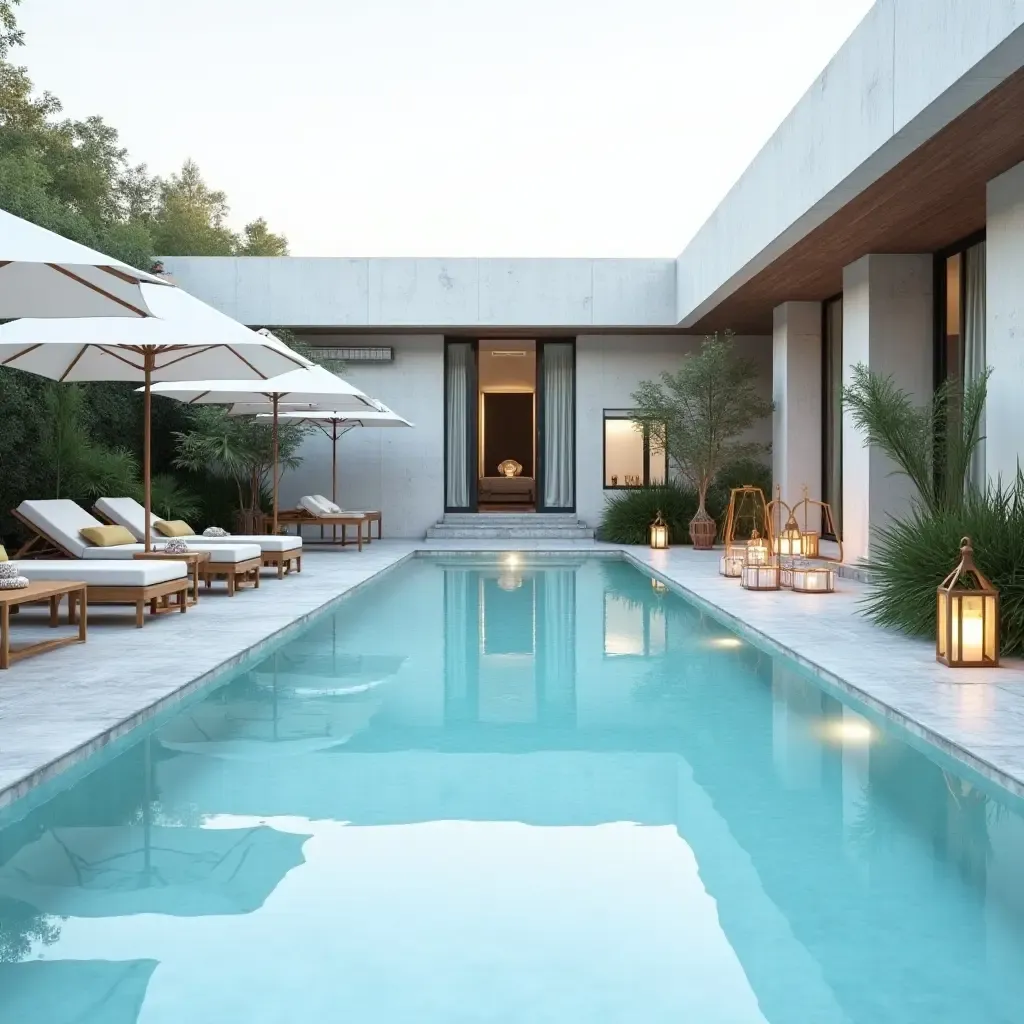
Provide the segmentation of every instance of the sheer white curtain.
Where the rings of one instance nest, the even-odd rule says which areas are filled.
[[[544,470],[542,497],[546,508],[572,508],[574,504],[573,458],[574,454],[574,377],[574,345],[570,343],[548,343],[543,346],[544,432],[543,444]]]
[[[447,346],[447,364],[445,388],[446,399],[446,483],[445,494],[446,508],[465,508],[469,506],[470,484],[470,473],[468,443],[469,392],[471,373],[472,343],[454,343]]]
[[[963,309],[964,384],[974,381],[985,373],[987,367],[986,348],[986,246],[983,241],[965,252],[965,283]],[[980,490],[986,489],[985,443],[983,439],[974,452],[970,469],[970,482]],[[983,438],[985,433],[985,417],[983,412],[979,431]]]

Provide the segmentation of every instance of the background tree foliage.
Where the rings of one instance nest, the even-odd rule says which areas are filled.
[[[252,220],[239,234],[230,227],[227,194],[206,183],[197,164],[190,159],[166,178],[151,173],[146,165],[130,158],[115,128],[98,115],[79,120],[64,117],[59,97],[35,87],[26,70],[13,59],[24,40],[15,20],[19,0],[0,0],[0,208],[106,253],[130,265],[147,270],[159,256],[287,256],[287,238],[272,231],[263,217]],[[131,385],[96,383],[68,389],[27,373],[0,368],[0,538],[17,532],[8,512],[26,497],[68,496],[88,502],[98,486],[106,489],[134,474],[141,459],[142,401]],[[176,466],[176,435],[190,432],[191,412],[170,399],[154,401],[154,473],[161,475],[161,512],[207,518],[231,527],[232,486],[201,471],[187,472]],[[59,454],[62,468],[59,481],[54,456]]]

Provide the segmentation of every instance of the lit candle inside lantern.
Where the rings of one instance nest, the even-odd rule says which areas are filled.
[[[979,597],[963,597],[961,611],[961,657],[964,661],[979,662],[983,660],[984,647],[983,618],[983,600]]]

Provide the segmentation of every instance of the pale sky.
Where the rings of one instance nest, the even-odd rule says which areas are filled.
[[[288,236],[292,255],[675,257],[871,6],[873,0],[289,0],[24,0],[18,15],[28,43],[14,58],[27,65],[37,86],[57,93],[70,116],[101,115],[118,130],[133,159],[164,175],[192,156],[210,184],[228,192],[235,227],[260,214]]]

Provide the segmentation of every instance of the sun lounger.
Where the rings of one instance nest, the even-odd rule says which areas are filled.
[[[296,508],[281,510],[278,514],[278,521],[282,524],[294,524],[301,535],[303,525],[318,525],[321,529],[321,541],[324,541],[324,527],[331,527],[334,538],[326,543],[338,543],[343,546],[349,543],[346,536],[347,527],[351,526],[355,527],[357,545],[360,551],[364,542],[371,543],[371,523],[378,522],[378,540],[381,534],[381,513],[376,511],[344,510],[321,496],[307,495],[302,498]],[[341,540],[337,541],[336,530],[340,525],[342,532]]]
[[[184,562],[162,560],[158,561],[134,561],[122,559],[24,560],[19,563],[19,573],[33,582],[79,580],[86,584],[88,604],[130,604],[135,606],[137,627],[143,627],[145,606],[149,603],[152,615],[173,608],[183,613],[187,611],[188,567]],[[75,616],[75,606],[71,603],[71,622]],[[171,597],[177,597],[176,603],[170,604]]]
[[[301,572],[302,552],[302,538],[289,535],[230,535],[223,537],[208,537],[204,535],[192,535],[185,538],[190,547],[201,548],[214,545],[256,544],[261,550],[262,565],[277,567],[278,579],[294,568],[296,572]],[[144,506],[133,498],[100,498],[93,509],[100,518],[114,524],[124,526],[139,540],[143,540],[145,519]],[[164,536],[152,528],[160,519],[151,512],[151,540],[165,542]]]
[[[36,535],[18,553],[18,558],[52,556],[83,560],[132,560],[145,552],[142,543],[105,546],[90,545],[80,534],[83,529],[104,525],[100,521],[69,499],[25,500],[11,513]],[[210,560],[200,567],[200,575],[208,585],[215,579],[225,578],[229,595],[234,594],[238,586],[250,582],[258,588],[262,559],[259,547],[253,544],[227,544],[207,545],[189,541],[191,549],[210,551]],[[162,550],[167,542],[163,539],[153,544],[154,550]]]

